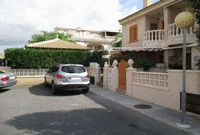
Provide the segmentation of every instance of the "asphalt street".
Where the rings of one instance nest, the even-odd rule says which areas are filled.
[[[90,92],[86,94],[82,94],[82,92],[78,91],[61,92],[57,95],[52,95],[50,88],[45,88],[42,84],[37,86],[13,86],[13,87],[0,90],[0,135],[184,135],[188,134],[179,129],[169,126],[163,123],[157,121],[143,114],[141,114],[131,109],[114,102],[99,95],[95,94],[95,92]],[[96,87],[92,87],[93,89]]]

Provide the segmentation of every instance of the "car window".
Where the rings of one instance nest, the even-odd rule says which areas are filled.
[[[85,68],[81,66],[63,66],[61,69],[61,71],[68,73],[81,73],[85,72]]]
[[[52,67],[52,72],[54,72],[58,71],[59,67],[55,66]]]
[[[59,67],[55,66],[54,66],[50,68],[48,72],[49,73],[58,71]]]

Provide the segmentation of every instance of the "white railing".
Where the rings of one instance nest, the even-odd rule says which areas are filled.
[[[175,26],[177,25],[174,23],[169,25],[168,26],[167,28],[168,32],[168,38],[175,36],[183,36],[183,29],[181,29]],[[187,29],[186,30],[186,35],[194,35],[194,29],[195,28],[191,27]]]
[[[44,77],[46,73],[48,70],[49,69],[39,69],[41,70],[37,69],[12,69],[12,72],[16,74],[18,78],[19,77]]]
[[[164,30],[150,30],[152,31],[148,31],[144,33],[144,38],[145,42],[157,41],[161,41],[164,40]]]
[[[155,88],[167,90],[168,88],[168,74],[166,73],[160,73],[144,72],[133,72],[132,75],[132,84],[143,86]]]
[[[113,39],[113,40],[117,37],[115,36],[106,36],[107,39]]]

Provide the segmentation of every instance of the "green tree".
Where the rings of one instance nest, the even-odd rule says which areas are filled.
[[[27,42],[32,43],[38,42],[45,41],[49,40],[54,39],[58,36],[58,38],[65,41],[73,42],[75,42],[70,40],[71,35],[70,34],[66,34],[66,36],[64,33],[52,32],[45,32],[45,31],[41,34],[36,34],[32,35],[32,39]]]
[[[117,35],[117,36],[114,41],[112,45],[114,47],[122,47],[122,34],[121,34]]]
[[[187,0],[188,6],[191,6],[194,10],[194,12],[196,15],[197,24],[199,24],[196,30],[196,37],[198,38],[198,42],[200,45],[200,26],[199,28],[200,24],[200,0]]]

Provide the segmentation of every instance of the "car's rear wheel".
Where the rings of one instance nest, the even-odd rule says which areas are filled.
[[[57,94],[57,88],[56,90],[55,85],[53,81],[51,85],[52,89],[52,93],[53,95]]]
[[[89,92],[89,88],[85,89],[83,89],[82,92],[84,93],[88,93]]]

